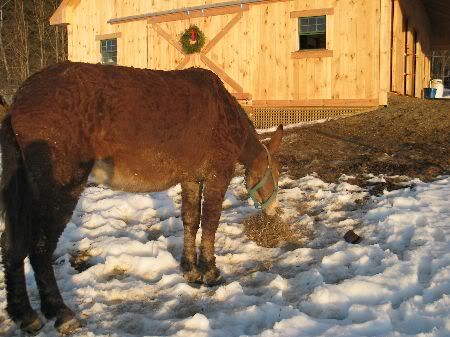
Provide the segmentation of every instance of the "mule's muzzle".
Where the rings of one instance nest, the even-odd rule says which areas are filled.
[[[279,204],[277,199],[276,199],[268,205],[263,211],[267,216],[272,217],[277,215],[278,214]]]

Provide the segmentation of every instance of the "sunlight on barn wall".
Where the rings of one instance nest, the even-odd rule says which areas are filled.
[[[352,105],[357,106],[386,104],[387,92],[392,90],[404,94],[419,95],[429,79],[429,46],[425,43],[429,33],[424,14],[412,10],[413,6],[390,0],[314,0],[270,1],[242,6],[230,6],[219,15],[205,10],[203,17],[187,16],[175,20],[166,16],[155,19],[142,18],[134,21],[107,23],[112,19],[215,3],[224,3],[224,0],[214,1],[147,1],[80,0],[67,1],[68,5],[60,20],[69,23],[69,60],[97,63],[101,60],[99,41],[103,37],[116,37],[118,45],[118,64],[137,67],[168,70],[198,66],[212,69],[224,80],[228,89],[238,97],[252,100],[254,106]],[[326,15],[326,50],[299,51],[299,18]],[[185,58],[178,43],[180,34],[191,24],[195,24],[205,33],[207,46],[218,35],[216,43],[204,52]],[[391,43],[393,51],[391,80]],[[415,59],[411,55],[414,49],[417,55]]]

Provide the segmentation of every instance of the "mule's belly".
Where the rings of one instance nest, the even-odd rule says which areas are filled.
[[[104,185],[110,187],[111,189],[137,193],[156,192],[165,190],[179,183],[185,179],[186,175],[179,171],[172,168],[168,169],[155,165],[145,165],[135,166],[129,163],[124,164],[116,163],[110,159],[102,159],[96,161],[91,173],[91,178],[95,183]]]

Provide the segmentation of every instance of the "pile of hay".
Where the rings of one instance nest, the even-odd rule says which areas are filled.
[[[280,247],[293,244],[300,247],[303,246],[312,240],[313,234],[311,229],[298,226],[294,224],[290,224],[283,220],[280,215],[270,217],[261,212],[261,213],[251,216],[244,220],[244,232],[248,239],[253,241],[260,246],[268,248]]]

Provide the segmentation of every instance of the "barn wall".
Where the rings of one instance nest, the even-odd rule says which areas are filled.
[[[70,60],[75,61],[80,61],[94,63],[100,62],[100,47],[98,41],[95,40],[97,34],[107,34],[115,32],[116,28],[106,23],[109,17],[115,15],[114,4],[115,0],[90,0],[88,1],[81,1],[72,11],[70,22],[68,29],[68,36],[69,46],[68,51]]]
[[[156,22],[142,20],[111,25],[107,23],[108,19],[203,4],[224,2],[217,1],[174,0],[170,1],[144,0],[82,0],[73,10],[69,27],[70,41],[69,52],[71,61],[100,62],[99,42],[96,37],[113,33],[120,33],[118,40],[118,64],[145,68],[170,69],[194,66],[211,67],[224,79],[229,90],[242,95],[249,94],[254,104],[272,106],[329,105],[376,105],[380,100],[380,75],[381,1],[365,0],[296,0],[254,5],[241,13],[242,17],[235,19],[238,13],[166,22]],[[298,55],[297,18],[291,18],[291,13],[316,9],[331,9],[335,12],[327,17],[327,47],[333,54],[314,56]],[[180,34],[191,24],[197,24],[207,36],[207,43],[224,29],[233,19],[237,22],[202,59],[198,53],[188,60],[175,46]]]

